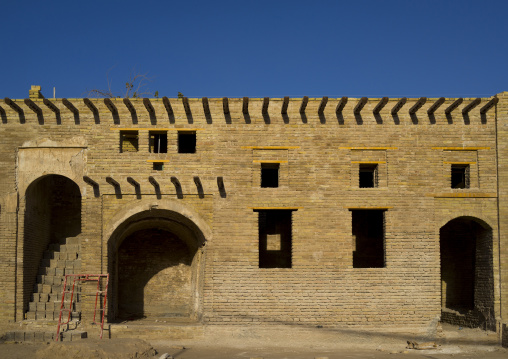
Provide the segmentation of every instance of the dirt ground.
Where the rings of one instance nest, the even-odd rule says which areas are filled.
[[[177,359],[222,359],[226,358],[303,359],[326,358],[330,359],[347,358],[469,358],[508,359],[508,349],[502,348],[498,343],[496,333],[474,329],[469,329],[443,325],[443,329],[436,333],[433,342],[438,346],[434,349],[418,350],[406,348],[408,340],[422,343],[429,337],[399,333],[378,333],[333,329],[305,329],[280,326],[265,328],[208,328],[207,333],[212,333],[200,339],[172,340],[162,338],[150,339],[128,338],[100,339],[90,338],[74,342],[52,343],[0,343],[0,357],[5,359],[18,358],[58,359],[71,358],[137,358],[144,359],[159,358],[166,353]]]

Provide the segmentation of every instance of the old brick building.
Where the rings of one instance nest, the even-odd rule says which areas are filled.
[[[0,105],[0,289],[0,327],[19,321],[55,321],[64,273],[110,273],[107,320],[133,320],[141,317],[175,319],[204,324],[280,324],[375,329],[425,328],[440,320],[499,331],[508,314],[508,92],[488,98],[344,98],[102,99],[44,99],[35,86],[26,100],[5,99]]]

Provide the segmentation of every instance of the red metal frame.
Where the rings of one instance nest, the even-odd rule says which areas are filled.
[[[107,293],[109,282],[109,274],[69,274],[65,276],[62,294],[59,316],[56,339],[58,342],[60,335],[60,327],[69,323],[71,319],[72,307],[74,300],[74,294],[76,282],[97,281],[97,285],[95,302],[93,323],[98,324],[96,321],[96,315],[97,311],[102,311],[101,318],[100,338],[102,339],[103,335],[104,320],[106,308]],[[97,309],[97,305],[99,297],[104,292],[104,298],[102,308]],[[65,308],[65,295],[71,292],[71,296],[69,304],[69,308]],[[62,314],[64,311],[68,311],[67,321],[62,324]],[[100,281],[104,277],[106,281],[104,290],[100,290]],[[72,289],[67,291],[68,278],[72,278]]]

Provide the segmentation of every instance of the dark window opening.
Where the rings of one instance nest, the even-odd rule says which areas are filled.
[[[164,164],[161,162],[154,162],[153,165],[153,170],[158,171],[162,171],[164,167]]]
[[[150,152],[153,153],[167,153],[167,133],[165,132],[150,132]]]
[[[460,164],[451,164],[451,188],[458,189],[464,189],[470,187],[470,167],[467,163],[466,165]]]
[[[196,132],[186,131],[180,131],[182,132],[178,132],[178,153],[195,153],[196,151]]]
[[[274,188],[279,186],[279,163],[261,163],[261,187],[266,188]]]
[[[360,164],[359,175],[359,182],[360,188],[371,188],[378,187],[378,164]]]
[[[384,227],[384,210],[352,210],[352,223],[353,245],[353,268],[380,268],[385,267],[385,246],[384,235],[385,231]]]
[[[264,210],[259,212],[259,268],[291,268],[292,264],[291,256],[292,252],[292,223],[290,210]]]
[[[121,131],[120,134],[120,151],[121,153],[126,152],[137,152],[139,147],[138,142],[138,131]]]

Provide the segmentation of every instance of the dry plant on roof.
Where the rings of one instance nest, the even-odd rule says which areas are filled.
[[[107,85],[107,89],[99,89],[97,88],[86,91],[86,97],[99,98],[130,98],[153,97],[158,97],[158,90],[154,93],[147,88],[149,82],[154,78],[148,77],[148,73],[140,73],[133,69],[130,74],[128,80],[125,84],[125,89],[121,92],[114,91],[112,87],[112,80],[110,79],[109,72],[114,68],[110,68],[106,73]]]

